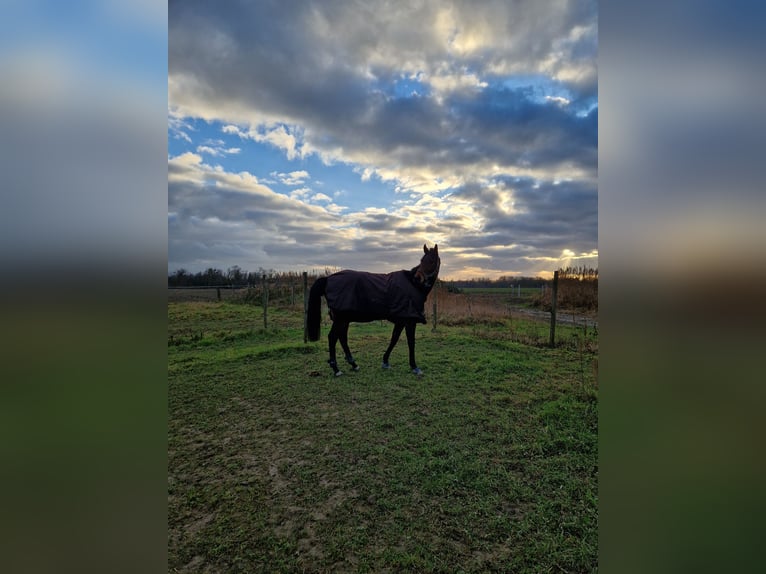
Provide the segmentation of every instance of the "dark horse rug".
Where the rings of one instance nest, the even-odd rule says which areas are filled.
[[[420,323],[426,323],[424,308],[428,292],[415,285],[412,271],[403,270],[384,274],[345,270],[328,276],[325,294],[329,308],[336,312],[354,312],[359,314],[360,310],[371,319],[413,319]]]
[[[415,360],[415,331],[417,323],[426,323],[424,309],[426,300],[438,277],[440,262],[437,244],[430,250],[424,243],[420,264],[410,270],[404,270],[383,274],[346,270],[316,279],[309,292],[306,311],[306,341],[317,341],[320,335],[322,295],[326,298],[332,324],[328,338],[330,358],[328,362],[336,377],[342,374],[337,365],[335,346],[338,341],[343,348],[346,360],[355,372],[359,369],[348,346],[348,331],[350,322],[369,322],[377,320],[388,320],[394,323],[390,344],[383,356],[382,368],[390,368],[389,357],[402,332],[406,332],[408,344],[410,368],[417,375],[423,375]]]

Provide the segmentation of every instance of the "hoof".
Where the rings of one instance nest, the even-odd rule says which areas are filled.
[[[414,368],[416,369],[412,369],[412,373],[416,375],[417,376],[421,376],[423,375],[423,371],[419,368]]]
[[[391,367],[390,363],[384,362],[382,364],[382,368],[385,369],[390,369]]]
[[[328,365],[332,368],[333,372],[336,377],[342,375],[342,373],[338,368],[337,362],[333,360],[328,360]]]
[[[354,357],[351,355],[347,355],[346,354],[345,359],[347,362],[351,367],[353,371],[358,371],[361,369],[360,368],[355,361]]]

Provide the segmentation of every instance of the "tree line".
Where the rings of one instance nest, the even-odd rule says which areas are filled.
[[[571,266],[559,269],[559,279],[572,279],[582,281],[598,281],[598,269],[584,266]]]
[[[196,273],[192,273],[183,268],[179,269],[168,275],[168,287],[197,287],[210,286],[214,287],[225,286],[239,286],[254,285],[260,283],[264,274],[270,278],[278,274],[274,271],[261,268],[253,272],[246,271],[235,265],[225,271],[212,267]],[[282,277],[293,276],[296,281],[301,273],[281,273]]]

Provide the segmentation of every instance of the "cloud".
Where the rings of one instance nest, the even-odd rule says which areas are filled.
[[[168,114],[168,130],[174,139],[181,139],[191,144],[192,140],[188,132],[195,131],[195,129],[190,122],[183,117],[176,114],[171,111]]]
[[[431,0],[390,9],[385,2],[371,1],[357,7],[341,1],[274,3],[214,3],[190,0],[169,5],[168,81],[169,103],[175,118],[193,117],[222,124],[222,132],[275,147],[290,161],[316,157],[325,163],[349,166],[363,181],[380,180],[397,192],[397,199],[383,214],[333,205],[331,197],[309,190],[309,173],[301,171],[271,173],[277,183],[296,188],[288,196],[272,193],[322,215],[303,228],[287,225],[272,211],[283,245],[298,245],[301,229],[317,234],[308,249],[335,251],[325,242],[361,241],[367,253],[381,253],[401,245],[401,235],[428,240],[453,249],[453,253],[503,270],[528,268],[532,257],[561,257],[562,252],[591,253],[597,246],[597,148],[598,142],[596,1],[556,3],[491,1],[470,3]],[[213,178],[219,186],[236,187],[236,178],[199,165],[188,178]],[[323,224],[333,232],[318,231]]]
[[[316,253],[314,245],[327,242],[335,217],[326,210],[275,192],[250,173],[229,173],[204,163],[199,155],[187,153],[169,160],[168,211],[174,215],[168,220],[172,238],[169,246],[169,261],[183,261],[187,258],[199,262],[209,257],[217,257],[219,261],[229,259],[231,264],[256,263],[259,251],[279,252],[281,243],[299,243],[305,245],[305,255],[310,258],[310,253]],[[239,261],[234,258],[235,254],[244,258]],[[281,267],[276,260],[272,267]]]
[[[368,251],[355,252],[341,246],[353,244],[358,235],[359,227],[345,217],[338,216],[348,208],[336,204],[325,194],[312,192],[307,188],[295,190],[288,196],[278,193],[247,172],[231,173],[205,163],[199,154],[187,153],[168,159],[168,223],[170,235],[168,258],[169,267],[182,266],[188,269],[203,268],[215,261],[217,266],[239,265],[245,268],[265,267],[278,269],[323,268],[328,262],[328,254],[338,254],[331,264],[367,268],[371,265]],[[401,258],[409,266],[417,251],[401,252]],[[389,246],[400,243],[392,231],[385,244]],[[419,238],[412,245],[418,246]]]
[[[272,172],[271,175],[276,178],[281,183],[285,185],[294,186],[303,185],[310,176],[308,172],[304,170],[300,170],[287,173]]]
[[[500,88],[501,74],[546,74],[567,86],[574,100],[593,95],[595,76],[595,2],[576,2],[554,7],[533,2],[491,2],[468,6],[460,3],[426,2],[420,7],[391,12],[373,2],[367,10],[349,10],[344,2],[235,5],[222,6],[190,1],[169,7],[169,84],[171,102],[190,115],[227,120],[249,126],[238,134],[281,148],[289,159],[315,153],[328,160],[354,163],[382,173],[395,171],[401,182],[419,181],[418,174],[428,173],[429,178],[445,177],[454,163],[468,179],[495,165],[505,172],[519,165],[526,169],[592,172],[595,167],[595,136],[591,125],[556,105],[530,105],[528,91]],[[434,91],[433,97],[391,98],[377,87],[400,74],[414,74]],[[196,41],[203,36],[218,39],[211,44]],[[555,151],[569,142],[568,154]],[[192,80],[195,90],[181,89]]]
[[[305,187],[299,188],[291,191],[289,195],[294,198],[298,199],[305,198],[312,193],[312,189]]]
[[[198,153],[203,153],[215,156],[220,156],[224,154],[220,151],[220,150],[206,146],[197,146],[197,149],[196,147]]]
[[[170,159],[168,168],[171,241],[169,247],[169,265],[192,257],[182,265],[187,268],[204,267],[207,258],[218,257],[219,266],[267,267],[278,269],[335,266],[385,271],[387,265],[404,268],[412,265],[412,254],[402,246],[409,239],[413,245],[438,242],[449,259],[457,264],[451,276],[468,276],[483,267],[483,276],[496,276],[513,272],[549,275],[550,269],[580,260],[592,265],[597,261],[597,196],[595,187],[576,182],[541,182],[530,179],[497,180],[462,187],[447,194],[421,194],[415,202],[403,201],[389,208],[365,208],[355,211],[335,204],[330,196],[304,188],[293,189],[288,197],[275,191],[247,172],[231,173],[205,163],[199,154],[187,153]],[[359,253],[351,250],[359,241]]]
[[[201,154],[203,153],[215,157],[222,157],[228,155],[238,154],[241,150],[240,148],[225,148],[222,141],[218,140],[214,142],[208,142],[212,145],[203,145],[197,146],[196,151]]]
[[[285,126],[279,126],[265,131],[249,132],[251,138],[258,142],[266,142],[284,151],[288,160],[294,159],[299,154],[298,141],[294,134],[290,133]]]

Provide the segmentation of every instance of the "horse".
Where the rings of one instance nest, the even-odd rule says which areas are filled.
[[[424,253],[419,264],[410,270],[401,270],[386,274],[381,274],[349,270],[344,270],[316,280],[310,289],[307,312],[307,328],[309,341],[318,341],[320,336],[321,306],[321,296],[326,299],[332,324],[328,337],[329,345],[329,364],[335,377],[343,375],[336,360],[336,343],[340,341],[346,360],[354,371],[360,370],[348,346],[348,330],[351,322],[369,322],[377,320],[388,320],[394,324],[390,343],[383,356],[382,368],[390,369],[389,357],[404,329],[409,349],[409,363],[412,373],[418,376],[424,374],[415,362],[415,332],[417,323],[426,323],[424,312],[425,302],[438,277],[440,262],[437,244],[431,250],[424,244]]]

